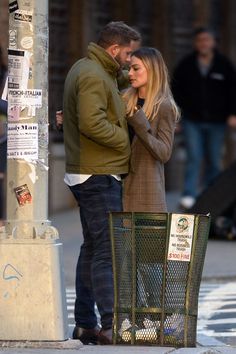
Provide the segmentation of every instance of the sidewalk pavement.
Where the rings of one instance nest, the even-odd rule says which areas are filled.
[[[80,247],[82,242],[82,231],[79,219],[79,209],[76,207],[69,210],[53,215],[50,218],[52,225],[58,229],[60,237],[63,243],[64,257],[65,268],[66,270],[65,274],[66,286],[70,286],[74,283],[75,269]],[[236,280],[235,254],[236,254],[236,241],[209,239],[206,254],[202,277],[203,281],[215,281]],[[171,212],[175,212],[179,213],[178,205],[179,195],[178,193],[167,193],[167,198],[168,210]]]
[[[94,346],[84,346],[77,341],[73,340],[69,340],[66,342],[60,343],[55,343],[50,345],[45,342],[41,342],[33,344],[30,348],[25,347],[20,343],[15,342],[15,347],[1,347],[1,341],[0,344],[0,352],[8,354],[76,354],[128,354],[170,354],[168,353],[177,354],[236,354],[236,347],[207,347],[185,348],[181,348],[177,349],[172,347],[128,346],[98,346],[100,345]],[[28,343],[28,347],[32,344],[33,343]],[[78,343],[71,343],[76,342]]]
[[[58,354],[56,353],[71,354],[77,353],[86,354],[144,354],[167,354],[171,353],[176,354],[236,354],[236,346],[228,346],[209,338],[209,340],[198,340],[197,348],[180,348],[178,349],[171,347],[129,346],[83,346],[81,342],[69,339],[69,340],[62,342],[0,342],[0,352],[8,354]],[[63,243],[65,270],[66,268],[66,286],[71,286],[74,282],[75,267],[77,259],[79,248],[82,241],[82,232],[79,220],[78,208],[74,209],[51,216],[52,225],[58,229],[60,237]],[[236,245],[235,241],[223,241],[209,240],[203,272],[203,281],[222,281],[230,279],[236,279],[235,255]],[[179,212],[177,204],[178,199],[178,195],[169,193],[167,197],[168,208],[170,212]]]

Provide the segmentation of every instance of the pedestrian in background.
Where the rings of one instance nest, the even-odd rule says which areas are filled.
[[[6,125],[7,111],[7,107],[6,102],[1,99],[2,93],[4,86],[6,78],[7,72],[7,68],[4,62],[1,47],[0,49],[0,226],[2,225],[3,219],[5,216],[5,203],[4,186],[4,182],[6,170],[6,165],[7,143],[7,134]]]
[[[172,85],[174,97],[182,112],[183,131],[187,157],[183,192],[181,197],[180,204],[184,209],[188,209],[192,207],[199,193],[199,183],[200,179],[202,162],[204,161],[204,172],[201,183],[203,187],[207,187],[218,174],[221,168],[222,152],[224,144],[225,133],[227,124],[234,127],[236,124],[236,76],[234,68],[230,61],[217,50],[215,35],[210,29],[204,28],[197,28],[194,34],[194,52],[183,59],[175,69],[173,75]]]
[[[125,117],[125,106],[117,86],[116,78],[121,67],[130,61],[131,52],[140,40],[139,33],[122,22],[111,22],[101,31],[97,44],[91,42],[88,47],[88,56],[76,62],[68,73],[65,83],[63,109],[63,123],[66,158],[66,170],[65,181],[71,190],[79,205],[84,241],[80,251],[76,272],[76,292],[75,315],[76,326],[73,333],[73,339],[79,339],[86,344],[91,343],[112,344],[113,303],[113,284],[111,250],[108,219],[108,211],[122,211],[122,189],[120,175],[128,173],[130,151],[130,147],[127,124]],[[96,302],[101,318],[102,328],[99,332],[97,325],[97,319],[94,308]]]

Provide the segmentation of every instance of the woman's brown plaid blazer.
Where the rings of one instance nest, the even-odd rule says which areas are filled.
[[[164,165],[169,159],[171,155],[174,137],[175,125],[175,116],[169,101],[165,100],[161,105],[157,114],[151,122],[148,121],[142,108],[132,116],[127,118],[129,124],[133,127],[135,134],[131,146],[130,171],[124,180],[123,207],[123,211],[146,212],[166,212],[165,184],[164,173]]]

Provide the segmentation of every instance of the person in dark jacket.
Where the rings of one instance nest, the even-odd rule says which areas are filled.
[[[106,344],[112,344],[113,298],[113,279],[110,238],[109,234],[108,211],[122,211],[122,188],[120,175],[128,172],[130,152],[130,146],[127,126],[125,105],[118,89],[117,76],[122,66],[130,61],[131,52],[140,40],[140,34],[122,22],[112,22],[103,28],[96,43],[89,43],[87,57],[76,62],[69,71],[65,82],[63,104],[63,124],[66,159],[66,167],[65,182],[69,187],[80,207],[80,214],[84,240],[81,248],[76,271],[76,292],[75,315],[76,326],[73,332],[73,339],[79,339],[85,344],[93,343]],[[95,302],[101,317],[102,330],[97,327],[97,318],[94,308]]]
[[[172,87],[174,97],[182,112],[184,137],[186,146],[187,157],[184,186],[183,194],[180,203],[183,208],[187,209],[192,207],[199,192],[199,178],[203,159],[205,163],[205,173],[203,177],[202,183],[204,187],[208,186],[211,182],[218,174],[220,170],[223,144],[224,144],[225,130],[227,125],[232,126],[236,126],[236,73],[230,61],[217,50],[215,37],[212,31],[206,28],[198,28],[194,34],[194,43],[195,51],[183,59],[176,68],[173,74]]]

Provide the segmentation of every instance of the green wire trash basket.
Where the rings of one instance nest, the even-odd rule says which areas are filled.
[[[208,238],[210,223],[210,217],[206,215],[199,215],[164,213],[143,213],[113,212],[109,215],[112,250],[112,255],[114,282],[114,311],[113,334],[113,344],[170,346],[179,347],[196,347],[196,336],[199,290]]]

